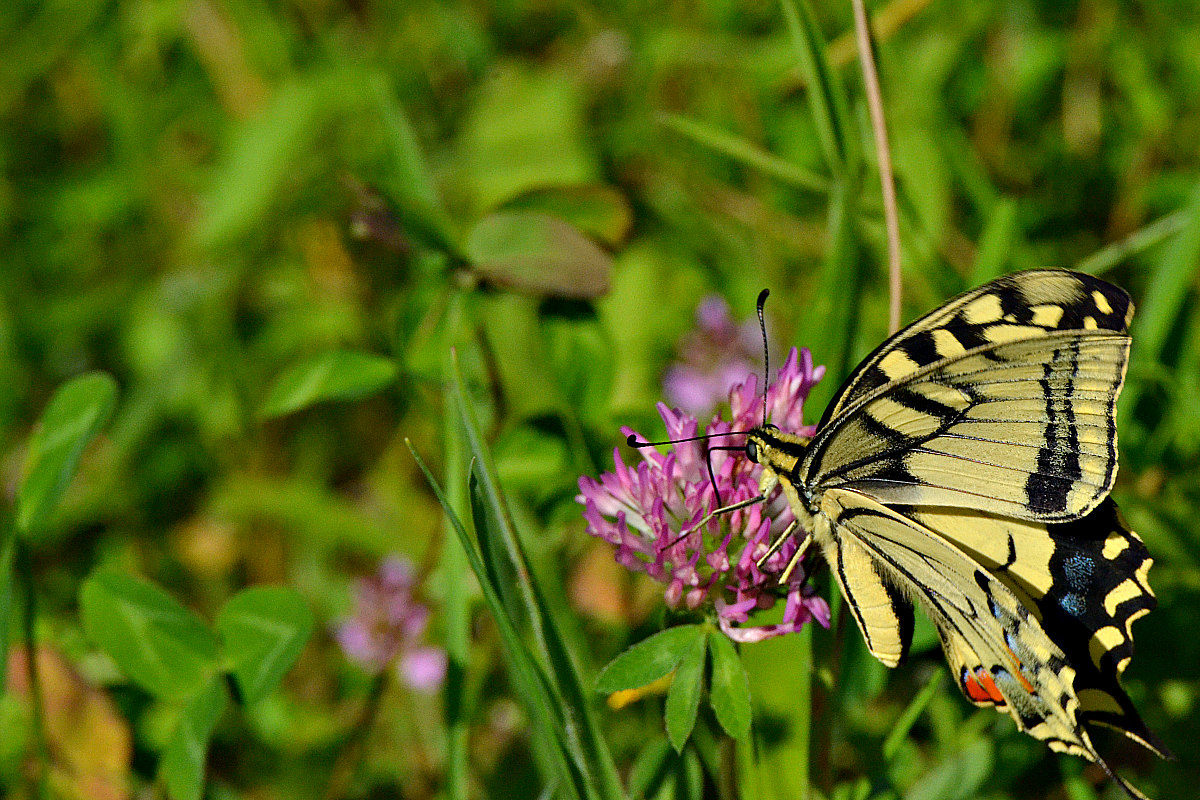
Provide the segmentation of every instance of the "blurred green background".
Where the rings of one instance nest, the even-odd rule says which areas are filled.
[[[108,370],[121,387],[114,423],[89,452],[53,529],[35,548],[43,641],[62,661],[51,695],[83,717],[52,743],[57,753],[80,753],[59,790],[72,797],[129,797],[153,777],[166,711],[119,679],[82,636],[75,603],[80,580],[100,564],[148,575],[207,618],[239,587],[276,582],[300,588],[318,611],[319,631],[279,694],[219,728],[209,757],[212,798],[324,797],[418,798],[444,795],[448,744],[441,697],[390,684],[364,742],[354,739],[372,679],[340,652],[329,631],[350,608],[350,583],[393,552],[409,556],[423,572],[422,596],[435,612],[427,639],[465,651],[470,795],[526,799],[542,792],[520,703],[511,690],[486,613],[453,600],[464,586],[444,579],[445,530],[437,507],[403,442],[406,436],[448,482],[462,484],[465,465],[443,431],[446,352],[456,342],[484,413],[499,472],[550,602],[562,612],[585,676],[663,623],[659,590],[620,574],[607,549],[587,540],[575,497],[577,476],[603,471],[624,423],[654,434],[662,377],[704,296],[721,293],[741,319],[765,286],[773,340],[809,346],[831,374],[813,395],[812,421],[847,369],[887,333],[882,219],[848,1],[811,0],[828,59],[832,106],[823,111],[778,4],[766,0],[670,2],[339,0],[13,0],[0,6],[0,463],[9,492],[19,478],[31,427],[55,386],[85,370]],[[1159,609],[1137,625],[1138,651],[1125,683],[1146,719],[1180,758],[1160,764],[1114,736],[1099,745],[1153,798],[1194,798],[1200,785],[1200,621],[1200,532],[1200,11],[1188,0],[895,0],[871,3],[903,214],[906,320],[1003,271],[1049,265],[1088,269],[1129,289],[1139,307],[1130,377],[1121,408],[1121,471],[1115,497],[1154,555]],[[817,790],[841,797],[1117,798],[1097,768],[1051,754],[994,712],[972,709],[947,680],[936,689],[910,735],[884,760],[881,740],[944,661],[933,641],[891,674],[869,660],[853,635],[842,652],[817,631],[812,772]],[[755,694],[761,797],[798,797],[794,697],[802,690],[791,642],[743,647]],[[378,354],[399,365],[395,381],[284,415],[276,379],[305,359],[343,349]],[[620,770],[662,743],[661,700],[654,696],[600,716]],[[18,787],[29,737],[6,733],[0,745],[0,782]],[[15,732],[29,716],[18,691],[0,706]],[[709,776],[706,797],[729,791]]]

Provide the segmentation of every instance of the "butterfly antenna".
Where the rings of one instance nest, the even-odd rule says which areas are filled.
[[[637,441],[637,434],[629,434],[626,439],[627,445],[633,448],[643,448],[652,446],[669,445],[694,441],[706,440],[716,436],[725,436],[740,435],[748,433],[750,431],[730,431],[725,433],[716,433],[699,435],[685,438],[657,441]]]
[[[765,328],[764,303],[769,295],[769,289],[764,288],[757,298],[757,313],[760,324],[760,328],[762,335],[764,351],[764,370],[763,393],[763,426],[765,427],[767,423],[767,391],[769,380],[769,349],[767,335]]]

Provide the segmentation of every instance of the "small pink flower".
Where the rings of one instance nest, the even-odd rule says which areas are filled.
[[[677,443],[665,454],[651,448],[640,449],[641,462],[629,466],[614,449],[614,471],[595,478],[580,477],[580,501],[589,534],[613,544],[617,562],[666,584],[665,597],[669,606],[696,609],[711,602],[721,628],[732,640],[750,642],[798,630],[813,619],[828,627],[830,612],[825,600],[812,593],[804,568],[796,568],[782,586],[779,577],[796,551],[798,537],[793,537],[759,567],[758,563],[770,547],[771,539],[796,519],[778,488],[765,502],[724,514],[696,527],[720,502],[729,505],[758,496],[761,468],[736,451],[710,451],[715,486],[706,469],[706,441]],[[803,403],[814,384],[822,378],[825,368],[813,366],[810,352],[793,350],[766,393],[767,417],[783,429],[810,436],[816,428],[802,425]],[[757,379],[752,375],[728,391],[733,422],[715,416],[704,432],[710,435],[747,430],[762,423],[763,397],[757,390]],[[660,403],[658,409],[671,440],[698,435],[699,423],[694,417]],[[772,607],[782,595],[787,598],[783,620],[771,626],[746,626],[753,611]],[[739,436],[716,436],[718,445],[740,445]]]
[[[733,321],[728,304],[719,296],[711,295],[702,302],[696,313],[697,327],[681,343],[681,361],[669,368],[663,382],[664,394],[670,403],[697,418],[709,414],[719,404],[725,401],[730,388],[742,381],[746,375],[757,370],[761,362],[762,344],[757,323],[752,318],[740,324]]]
[[[354,613],[336,628],[335,637],[347,656],[372,671],[379,672],[395,663],[399,675],[406,684],[417,691],[434,692],[439,688],[445,676],[447,660],[445,652],[439,648],[419,644],[429,620],[429,609],[414,596],[416,577],[411,561],[398,557],[384,559],[376,575],[355,582]]]

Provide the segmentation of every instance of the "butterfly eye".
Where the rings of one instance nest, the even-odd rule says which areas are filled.
[[[754,463],[758,463],[759,454],[757,441],[750,439],[746,445],[746,455],[749,460]]]
[[[779,430],[778,426],[772,423],[765,423],[762,427],[768,430],[775,431]]]

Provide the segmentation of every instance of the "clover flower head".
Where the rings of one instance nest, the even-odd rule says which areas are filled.
[[[376,575],[356,581],[353,613],[336,628],[335,637],[345,654],[371,671],[380,672],[394,663],[402,680],[413,689],[424,692],[437,691],[446,675],[447,657],[444,649],[420,644],[429,619],[429,608],[415,597],[416,574],[411,561],[400,557],[384,559]]]
[[[765,501],[703,521],[721,503],[729,506],[758,496],[761,468],[736,451],[710,450],[707,441],[678,442],[666,454],[651,448],[640,449],[640,462],[627,464],[614,449],[614,470],[595,479],[581,476],[579,496],[588,533],[612,544],[617,562],[664,584],[667,604],[694,610],[711,603],[723,632],[736,641],[751,642],[798,630],[813,618],[828,627],[829,605],[811,591],[802,562],[781,585],[780,577],[796,551],[799,537],[792,537],[759,566],[773,539],[796,518],[778,488]],[[824,375],[824,367],[814,367],[810,352],[793,349],[765,396],[766,417],[785,430],[811,436],[816,429],[802,424],[803,403],[814,384]],[[703,431],[723,446],[740,443],[732,431],[745,431],[763,422],[764,397],[753,374],[728,392],[732,421],[715,416]],[[661,403],[657,406],[671,440],[698,435],[698,419]],[[752,611],[773,607],[781,596],[787,598],[782,622],[771,625],[747,625]],[[630,428],[622,428],[624,435],[639,435]],[[711,459],[712,479],[705,461]]]

